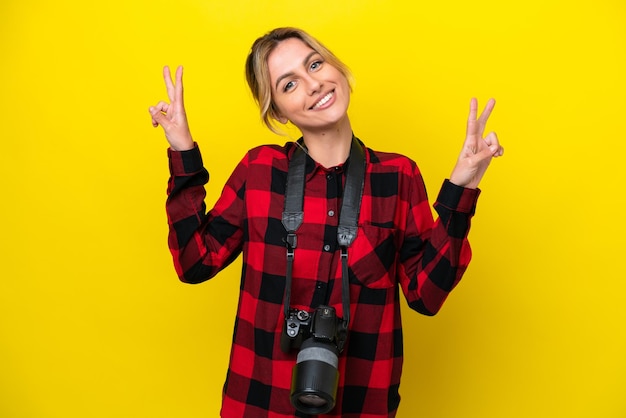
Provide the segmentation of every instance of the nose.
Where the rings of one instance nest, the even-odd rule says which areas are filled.
[[[317,93],[322,89],[323,83],[317,78],[313,75],[308,74],[305,80],[307,91],[310,95]]]

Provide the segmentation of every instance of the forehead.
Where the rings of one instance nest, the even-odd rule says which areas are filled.
[[[297,38],[289,38],[279,43],[269,55],[267,61],[270,77],[272,84],[282,75],[292,72],[306,64],[305,59],[316,51],[301,40]]]

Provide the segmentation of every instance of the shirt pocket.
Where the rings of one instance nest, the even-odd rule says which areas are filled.
[[[350,279],[352,283],[357,283],[366,287],[376,289],[380,289],[393,287],[396,282],[397,247],[396,242],[396,229],[384,228],[372,225],[361,225],[358,229],[357,237],[348,250],[348,256],[350,272]]]

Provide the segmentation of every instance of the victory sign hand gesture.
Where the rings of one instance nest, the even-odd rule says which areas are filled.
[[[456,185],[471,188],[477,188],[493,157],[503,156],[504,150],[499,143],[496,135],[493,131],[483,138],[483,136],[488,119],[495,105],[495,100],[491,99],[487,104],[481,115],[477,119],[477,109],[478,105],[477,101],[474,97],[470,103],[470,109],[467,126],[466,138],[457,162],[450,177],[450,181]]]
[[[152,124],[155,128],[160,125],[163,129],[167,140],[173,150],[180,151],[192,149],[194,144],[189,128],[184,106],[182,77],[183,73],[183,67],[179,66],[176,71],[175,78],[175,84],[172,79],[169,67],[165,66],[163,70],[163,75],[170,103],[161,100],[156,106],[151,106],[149,109],[152,119]]]

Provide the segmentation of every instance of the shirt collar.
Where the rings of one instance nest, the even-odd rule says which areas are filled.
[[[345,173],[349,165],[349,157],[344,163],[334,167],[326,168],[311,158],[307,152],[306,156],[305,175],[306,181],[309,181],[318,171],[322,171],[326,173],[331,172],[340,172],[341,174]],[[297,142],[292,142],[290,147],[287,151],[287,157],[290,162],[296,149],[301,145],[305,149],[302,136],[300,137]],[[365,148],[363,143],[353,135],[353,139],[356,139]],[[366,151],[366,164],[370,157]]]

